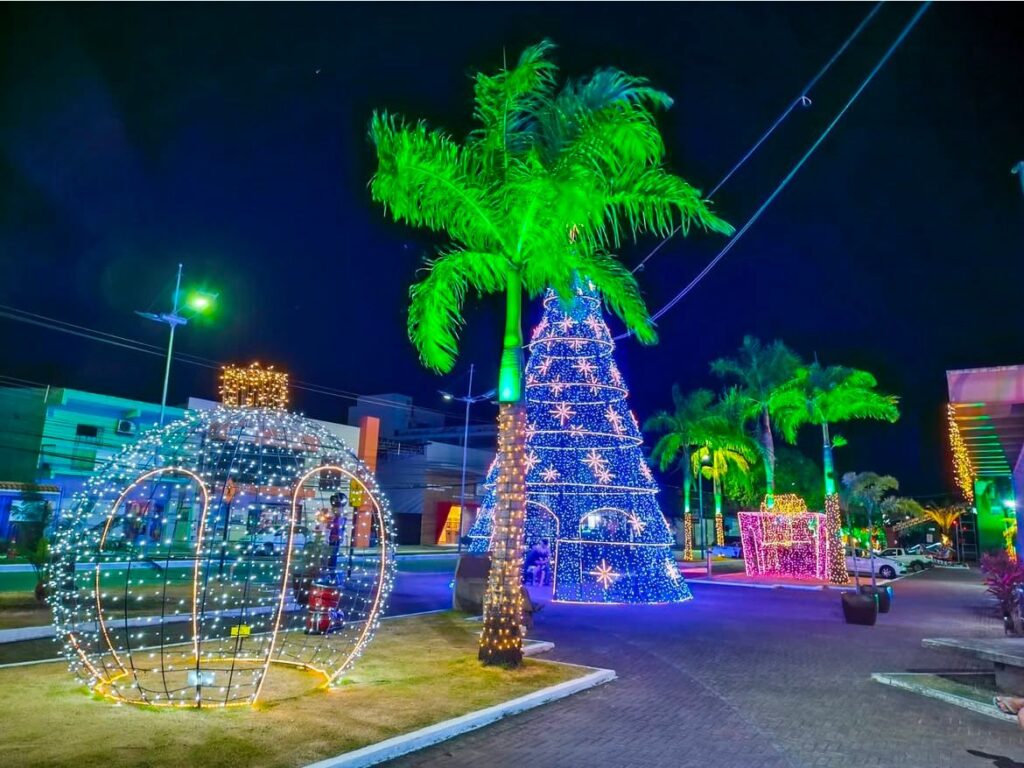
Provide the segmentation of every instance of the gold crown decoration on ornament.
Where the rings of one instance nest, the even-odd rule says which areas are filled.
[[[765,499],[760,506],[760,512],[765,513],[769,512],[779,515],[793,515],[807,512],[808,508],[804,499],[797,494],[791,493],[778,494],[774,498],[774,506],[769,510]]]
[[[220,394],[222,405],[230,407],[266,408],[284,410],[288,404],[288,374],[273,370],[273,366],[263,367],[256,361],[245,367],[230,365],[222,367]]]

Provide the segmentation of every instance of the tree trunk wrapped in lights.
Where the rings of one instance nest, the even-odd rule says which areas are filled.
[[[526,473],[525,452],[526,408],[520,403],[503,403],[500,407],[499,420],[498,471],[496,500],[491,535],[491,567],[484,605],[484,619],[478,658],[485,663],[517,667],[522,662],[522,639],[520,629],[522,611],[521,584],[526,496],[525,477]]]
[[[828,564],[828,579],[831,584],[845,584],[849,579],[841,530],[842,525],[839,498],[836,487],[831,438],[829,432],[827,422],[822,422],[823,439],[823,455],[825,486],[825,502],[826,548]]]

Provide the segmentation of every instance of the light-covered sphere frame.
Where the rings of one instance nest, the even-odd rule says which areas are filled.
[[[278,409],[221,408],[195,413],[147,434],[90,478],[57,531],[50,574],[55,627],[74,672],[98,692],[115,700],[149,705],[224,706],[248,704],[336,683],[362,652],[377,627],[394,579],[394,537],[389,508],[370,471],[339,438],[316,422]]]

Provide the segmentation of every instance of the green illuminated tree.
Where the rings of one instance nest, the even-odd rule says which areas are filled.
[[[737,388],[730,388],[719,399],[700,424],[701,443],[691,457],[693,472],[712,481],[715,513],[716,543],[721,546],[724,542],[723,493],[726,482],[736,485],[747,484],[751,466],[758,456],[756,444],[747,433],[744,424],[743,414],[746,403]]]
[[[644,344],[657,339],[635,279],[612,252],[624,240],[648,232],[666,236],[678,226],[685,234],[693,225],[729,234],[731,227],[712,213],[698,191],[665,168],[665,147],[653,116],[672,101],[641,78],[606,68],[558,88],[549,41],[525,49],[514,66],[475,77],[474,114],[477,126],[461,143],[444,131],[383,112],[373,114],[369,132],[379,163],[370,185],[371,195],[395,220],[440,233],[448,241],[426,265],[423,279],[411,287],[407,331],[424,365],[438,372],[450,371],[456,358],[465,299],[470,292],[504,295],[506,308],[499,381],[499,475],[492,544],[492,567],[486,597],[480,657],[484,662],[517,665],[521,660],[519,584],[525,498],[522,295],[538,296],[550,285],[563,299],[570,299],[575,275],[586,275],[597,287],[609,307]]]
[[[898,397],[876,391],[877,381],[869,372],[842,366],[824,367],[816,362],[800,367],[789,381],[773,393],[769,400],[769,407],[776,425],[787,442],[795,443],[799,428],[805,425],[821,426],[822,434],[826,523],[830,538],[828,543],[830,579],[835,583],[848,579],[842,547],[837,535],[841,525],[832,449],[839,443],[830,434],[830,425],[851,420],[869,419],[893,422],[899,418]]]
[[[738,350],[736,358],[721,358],[711,363],[711,371],[724,378],[737,379],[740,385],[740,396],[743,401],[742,418],[756,421],[765,479],[765,503],[769,508],[774,506],[776,453],[774,443],[769,405],[772,395],[792,378],[800,362],[799,357],[782,342],[777,340],[766,345],[756,338],[747,334]]]
[[[691,464],[692,449],[703,444],[705,437],[704,431],[707,417],[715,398],[714,393],[706,389],[699,389],[684,395],[676,383],[672,388],[673,411],[658,411],[644,422],[644,431],[661,434],[655,443],[650,456],[663,473],[679,466],[683,473],[684,520],[691,516],[691,493],[693,485],[693,472]],[[692,541],[685,541],[686,550],[692,550]]]

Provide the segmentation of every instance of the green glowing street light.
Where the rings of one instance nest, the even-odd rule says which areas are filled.
[[[175,290],[173,295],[172,308],[169,313],[156,313],[135,311],[140,316],[153,321],[167,324],[169,328],[169,336],[159,418],[159,425],[163,426],[164,422],[175,331],[179,325],[186,325],[189,319],[197,314],[207,313],[212,308],[219,294],[203,290],[191,290],[185,298],[185,305],[195,313],[187,317],[179,313],[179,304],[181,297],[181,281],[183,265],[179,263],[178,267]]]

